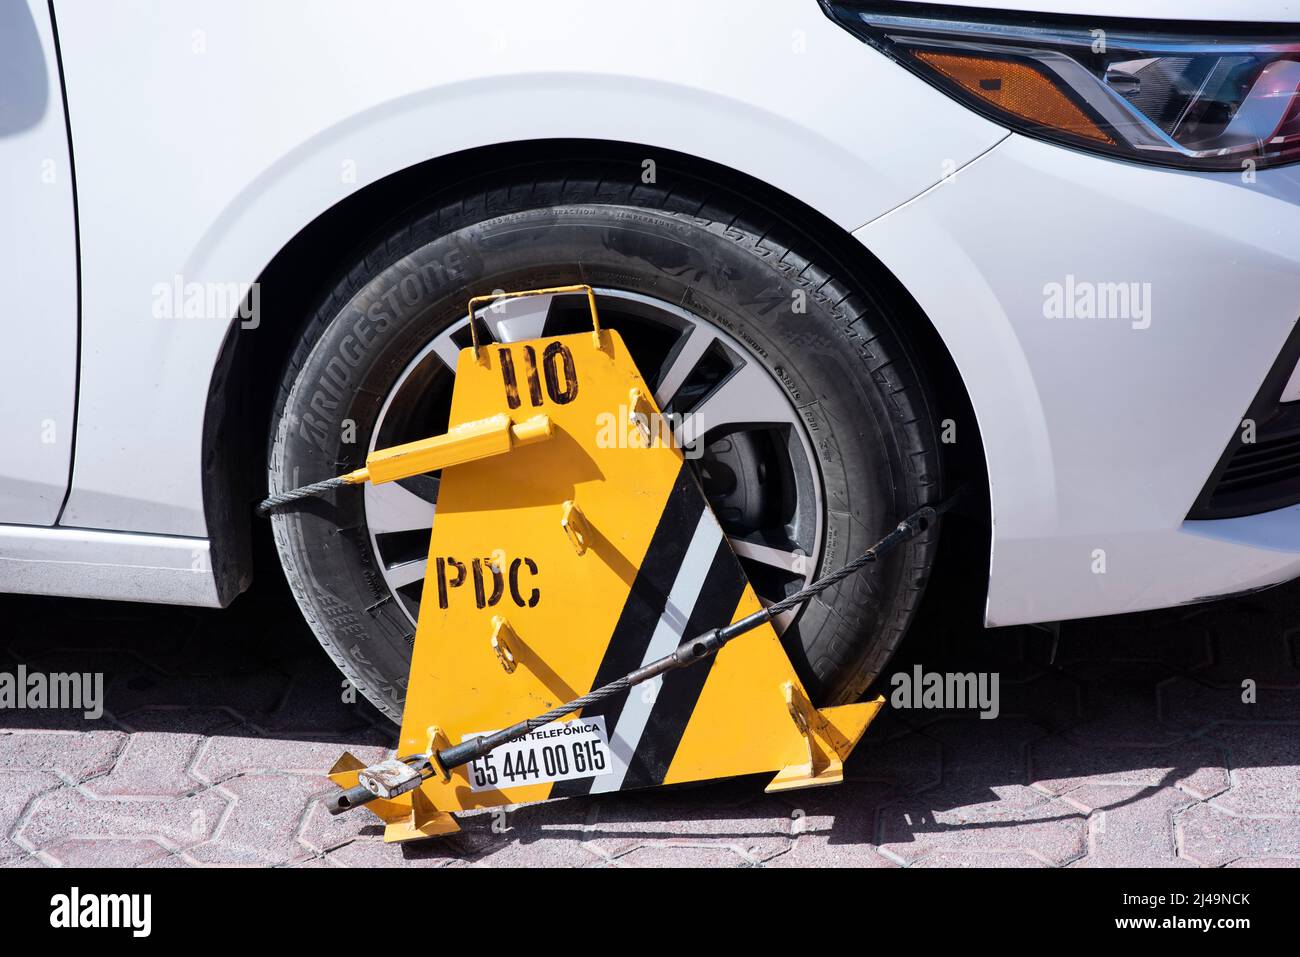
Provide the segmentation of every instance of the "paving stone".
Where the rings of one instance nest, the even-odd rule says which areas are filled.
[[[926,733],[941,744],[943,776],[945,782],[977,779],[1005,784],[1027,784],[1029,777],[1029,754],[1031,746],[1049,733],[1032,721],[1022,717],[1007,716],[988,720],[972,717],[953,718],[930,726]]]
[[[69,867],[140,867],[156,865],[163,859],[173,857],[172,852],[157,842],[150,840],[95,840],[71,838],[45,847],[43,852],[53,865]]]
[[[129,732],[150,732],[192,734],[210,736],[240,723],[243,718],[236,712],[227,708],[172,706],[151,706],[116,715],[119,725]]]
[[[1295,869],[1300,867],[1300,858],[1242,858],[1226,864],[1224,868],[1244,868]]]
[[[1254,702],[1243,702],[1243,690],[1240,685],[1223,688],[1212,687],[1192,678],[1179,677],[1162,684],[1158,690],[1162,725],[1186,733],[1204,734],[1224,722],[1296,721],[1300,713],[1300,689],[1258,688]]]
[[[208,675],[189,673],[170,675],[141,674],[124,682],[115,682],[105,694],[114,713],[129,713],[149,709],[221,708],[230,713],[233,720],[241,720],[246,716],[267,713],[282,700],[291,682],[289,677],[270,670],[247,674],[234,671],[228,674]]]
[[[440,839],[420,843],[435,846],[415,848],[411,845],[387,844],[377,839],[356,840],[329,852],[326,856],[327,861],[335,866],[352,867],[443,867],[460,860],[451,848]]]
[[[463,826],[484,827],[490,832],[493,841],[471,859],[475,865],[496,867],[527,866],[542,859],[550,866],[585,866],[602,861],[603,857],[587,845],[583,824],[586,815],[575,800],[517,806],[497,813],[490,812],[462,821]]]
[[[78,781],[111,770],[121,749],[125,746],[127,736],[121,732],[107,731],[72,732],[14,731],[0,734],[0,770],[56,771],[71,780]]]
[[[216,783],[238,774],[257,772],[304,773],[321,779],[344,751],[349,751],[364,763],[374,763],[391,755],[391,749],[380,738],[379,733],[371,730],[364,736],[375,743],[365,746],[353,743],[346,746],[331,742],[257,737],[251,727],[240,734],[228,734],[209,737],[198,755],[193,768],[194,775],[204,781]]]
[[[36,855],[28,855],[28,856],[14,860],[10,862],[5,862],[4,866],[16,868],[39,868],[48,866]]]
[[[396,741],[397,728],[380,715],[360,697],[353,703],[341,700],[343,678],[337,674],[321,676],[311,683],[298,676],[273,711],[259,717],[253,722],[269,736],[313,738],[320,737],[320,729],[328,729],[333,733],[344,734],[349,741],[359,736],[368,741],[377,725]]]
[[[1197,798],[1209,798],[1224,791],[1230,786],[1223,750],[1211,741],[1188,741],[1161,747],[1129,747],[1111,744],[1090,745],[1059,737],[1035,741],[1030,748],[1034,787],[1046,793],[1060,795],[1084,785],[1132,785],[1150,788],[1177,787]]]
[[[1110,617],[1064,623],[1058,647],[1057,663],[1064,667],[1083,662],[1135,662],[1158,663],[1183,671],[1207,667],[1213,662],[1213,654],[1210,630],[1205,623],[1195,620],[1154,622],[1150,616],[1140,614],[1128,617]]]
[[[1214,800],[1215,807],[1233,814],[1263,816],[1286,815],[1300,818],[1300,723],[1275,725],[1257,724],[1220,726],[1211,731],[1212,738],[1223,743],[1232,766],[1231,788]]]
[[[321,799],[317,799],[309,804],[302,818],[297,835],[297,840],[306,850],[316,853],[323,853],[360,838],[382,837],[384,824],[368,812],[363,811],[337,815],[330,814]],[[328,784],[324,782],[319,789],[323,793],[328,791]]]
[[[206,839],[218,825],[229,804],[228,799],[213,790],[162,800],[140,799],[95,799],[74,788],[65,787],[40,795],[33,800],[31,812],[14,837],[37,848],[57,844],[69,837],[100,838],[146,838],[156,840],[169,847],[186,847]]]
[[[111,772],[85,782],[84,789],[99,798],[134,798],[182,796],[200,789],[200,782],[187,771],[204,739],[198,735],[149,732],[130,735]]]
[[[580,827],[586,817],[584,838],[586,844],[608,859],[615,859],[648,842],[684,841],[695,845],[708,843],[735,849],[752,862],[760,862],[787,850],[789,845],[789,813],[786,805],[763,795],[758,787],[750,800],[734,806],[710,806],[708,792],[716,788],[725,790],[735,786],[724,783],[680,790],[674,793],[653,791],[608,796],[584,810],[581,800],[565,802],[575,806],[570,821]]]
[[[1158,746],[1170,744],[1186,736],[1186,731],[1163,724],[1155,691],[1162,683],[1178,677],[1174,670],[1159,662],[1083,662],[1063,668],[1085,684],[1084,719],[1063,733],[1074,740],[1084,743],[1141,746]]]
[[[248,774],[227,781],[215,789],[230,799],[230,807],[208,840],[189,849],[188,854],[197,862],[208,864],[281,865],[310,854],[297,840],[299,825],[311,802],[328,788],[328,781],[301,776],[274,774]]]
[[[742,847],[716,843],[701,844],[675,841],[657,841],[636,846],[616,859],[616,864],[621,867],[658,868],[741,867],[754,865]]]
[[[5,865],[29,855],[30,851],[11,838],[33,798],[42,793],[62,787],[60,778],[50,772],[0,771],[0,792],[4,797],[0,804],[0,865]]]
[[[873,843],[877,830],[879,810],[897,796],[890,786],[877,783],[848,783],[835,787],[785,793],[779,797],[790,807],[786,827],[790,838],[788,850],[765,861],[765,866],[784,867],[897,867],[897,863],[882,856]]]
[[[1015,717],[1029,719],[1044,729],[1060,730],[1074,726],[1085,719],[1084,698],[1086,687],[1071,675],[1058,671],[1040,671],[1036,676],[1022,680],[1011,680],[1004,674],[999,684],[1001,712],[998,720]]]
[[[1083,867],[1169,867],[1189,864],[1177,856],[1175,819],[1178,813],[1194,804],[1196,799],[1176,789],[1158,785],[1149,787],[1087,782],[1069,792],[1066,801],[1088,813],[1088,855],[1070,866]]]
[[[1086,851],[1086,817],[1077,809],[1019,785],[997,785],[990,787],[972,782],[964,785],[949,785],[887,805],[879,813],[878,844],[883,855],[902,864],[910,864],[934,852],[967,853],[974,851],[1030,851],[1049,863],[1060,865],[1081,857]]]
[[[1251,818],[1234,815],[1219,809],[1212,802],[1193,805],[1177,817],[1178,846],[1182,855],[1200,865],[1216,867],[1243,860],[1249,861],[1279,858],[1291,859],[1300,867],[1300,817]]]
[[[1243,679],[1250,678],[1262,687],[1283,687],[1300,688],[1300,668],[1293,657],[1287,624],[1295,625],[1269,613],[1235,611],[1231,616],[1220,615],[1210,629],[1214,660],[1195,671],[1197,680],[1218,686],[1239,688]]]
[[[919,868],[1041,868],[1050,866],[1047,862],[1029,852],[979,851],[933,852],[914,862],[911,866]]]
[[[880,742],[875,741],[869,727],[867,734],[845,764],[845,775],[848,780],[889,783],[903,792],[921,792],[938,785],[942,780],[943,749],[939,742],[921,732],[912,732]]]

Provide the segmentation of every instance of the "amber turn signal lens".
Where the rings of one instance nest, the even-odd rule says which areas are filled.
[[[1062,132],[1112,145],[1115,141],[1100,128],[1038,69],[1021,63],[974,56],[942,53],[925,50],[912,50],[913,55],[947,78],[1002,112]]]

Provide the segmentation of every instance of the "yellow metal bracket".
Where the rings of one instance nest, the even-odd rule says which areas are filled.
[[[804,759],[783,768],[766,788],[766,792],[772,792],[840,783],[843,779],[843,763],[856,745],[866,727],[884,705],[883,697],[857,704],[818,709],[812,705],[801,686],[792,681],[785,681],[780,688],[788,714],[804,740]]]
[[[490,642],[491,647],[500,662],[502,667],[507,674],[511,674],[515,671],[518,661],[515,649],[518,638],[508,621],[503,616],[493,616],[492,621],[493,629]]]
[[[629,409],[633,420],[644,442],[645,448],[653,445],[659,433],[659,426],[653,404],[647,394],[639,388],[634,388],[629,391]]]
[[[586,519],[578,505],[572,500],[567,500],[562,504],[560,525],[576,553],[580,556],[586,553],[591,537],[591,531]]]
[[[433,755],[449,747],[450,743],[446,734],[439,726],[433,725],[427,729],[425,754]],[[441,779],[444,783],[450,781],[450,774],[439,766],[435,762],[435,766]]]

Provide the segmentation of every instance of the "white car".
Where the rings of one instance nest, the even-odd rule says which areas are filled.
[[[623,333],[663,407],[695,423],[696,468],[760,596],[778,597],[854,556],[906,512],[965,488],[961,513],[783,623],[786,647],[821,702],[851,699],[879,675],[915,613],[945,536],[984,519],[985,539],[930,584],[940,591],[987,579],[986,625],[1047,622],[1195,602],[1300,576],[1300,7],[1295,0],[998,0],[998,7],[840,1],[547,2],[9,0],[0,4],[0,261],[8,303],[0,362],[0,591],[223,606],[248,586],[261,497],[358,467],[371,449],[442,431],[470,296],[581,281],[595,286],[604,319]],[[274,517],[274,541],[304,616],[342,669],[386,714],[399,715],[435,505],[436,477],[339,492]],[[503,341],[573,330],[586,318],[581,296],[517,300],[481,313],[483,333]]]

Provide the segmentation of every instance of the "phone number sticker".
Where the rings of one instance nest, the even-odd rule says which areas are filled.
[[[504,745],[469,764],[469,776],[472,792],[479,792],[542,783],[601,776],[612,772],[607,733],[602,715],[545,725],[522,738]],[[462,736],[462,741],[494,732],[485,731]]]

